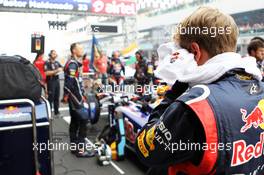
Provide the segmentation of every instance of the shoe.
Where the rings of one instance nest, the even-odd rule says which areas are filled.
[[[71,154],[75,155],[79,152],[77,150],[71,150]]]
[[[58,115],[59,114],[60,116],[60,112],[58,111],[57,113],[57,111],[53,113],[56,115]]]
[[[53,116],[56,118],[61,118],[62,117],[60,113],[57,113]]]
[[[92,151],[86,151],[88,150],[84,151],[81,151],[81,150],[75,154],[77,156],[75,157],[81,158],[85,158],[94,157],[95,155],[96,154]]]

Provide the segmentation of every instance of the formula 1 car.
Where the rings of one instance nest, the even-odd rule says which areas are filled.
[[[169,88],[166,84],[158,87],[156,94],[156,97],[150,100],[146,101],[145,99],[150,99],[148,98],[140,97],[134,94],[116,94],[112,93],[108,94],[100,94],[101,98],[100,103],[105,105],[107,102],[111,102],[108,105],[108,115],[109,123],[101,132],[98,137],[98,139],[105,139],[107,143],[113,147],[113,143],[115,146],[116,153],[111,155],[116,155],[118,161],[124,159],[124,151],[125,147],[126,147],[134,152],[134,145],[138,134],[140,130],[148,121],[151,111],[161,102],[163,98],[165,93]]]

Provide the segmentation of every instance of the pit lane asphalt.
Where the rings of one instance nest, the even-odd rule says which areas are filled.
[[[70,153],[70,151],[62,150],[58,150],[54,152],[54,163],[55,175],[121,175],[123,170],[125,175],[143,175],[147,173],[147,168],[142,165],[137,158],[135,154],[128,150],[126,150],[126,157],[124,161],[112,161],[117,167],[111,165],[103,166],[98,166],[96,157],[88,158],[78,158]],[[54,118],[52,123],[53,129],[53,139],[55,139],[55,142],[69,143],[69,132],[68,134],[69,123],[68,125],[70,119],[68,110],[63,106],[61,113],[62,118]],[[107,122],[107,116],[102,114],[99,121],[95,126],[88,125],[88,129],[87,133],[88,139],[94,142],[94,140],[99,131],[104,127]],[[118,168],[120,169],[118,172]]]

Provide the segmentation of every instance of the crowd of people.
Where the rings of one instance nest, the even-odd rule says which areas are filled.
[[[82,77],[86,79],[89,77],[89,73],[93,74],[92,79],[100,79],[103,85],[109,84],[113,86],[118,85],[122,86],[125,82],[125,68],[126,66],[124,60],[125,59],[121,60],[120,53],[119,51],[113,51],[112,57],[107,57],[103,55],[100,59],[96,59],[92,65],[90,59],[87,54],[80,55],[82,56],[78,63],[81,64],[80,70]],[[50,103],[54,110],[55,115],[60,115],[58,108],[59,108],[60,88],[60,74],[64,72],[63,67],[57,59],[58,56],[56,50],[51,50],[48,56],[48,60],[45,60],[44,53],[38,53],[34,61],[34,64],[39,71],[42,77],[43,83],[46,84],[47,92],[46,96],[47,96]],[[137,63],[132,66],[135,70],[134,79],[137,84],[142,86],[147,85],[150,83],[155,83],[154,71],[157,66],[157,61],[155,56],[153,55],[151,59],[146,59],[142,50],[140,50],[135,53]],[[84,82],[85,86],[92,87],[86,84],[88,82]],[[91,84],[93,82],[87,81]]]
[[[257,23],[252,25],[248,24],[247,24],[239,26],[239,29],[240,33],[259,33],[264,31],[264,23]]]

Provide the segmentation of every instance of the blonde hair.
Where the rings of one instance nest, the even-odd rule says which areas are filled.
[[[225,52],[233,52],[236,50],[236,46],[238,34],[238,29],[236,24],[233,18],[229,15],[225,14],[221,12],[217,9],[209,7],[200,7],[193,13],[185,19],[180,23],[174,36],[174,39],[178,42],[180,46],[190,51],[190,44],[193,42],[197,42],[201,48],[207,51],[210,57],[212,57],[218,54]],[[185,32],[182,32],[184,28]]]

